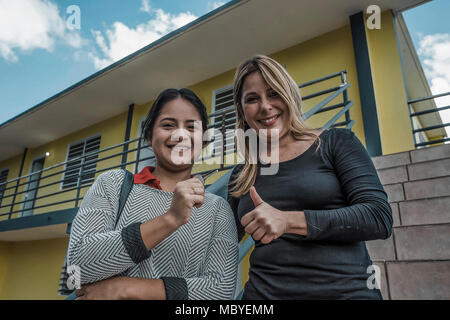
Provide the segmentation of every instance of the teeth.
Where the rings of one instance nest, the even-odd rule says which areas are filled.
[[[182,150],[189,150],[190,148],[189,147],[181,146],[175,146],[172,148]]]
[[[261,120],[261,122],[266,123],[268,123],[276,119],[278,117],[276,116],[273,117],[269,119]]]

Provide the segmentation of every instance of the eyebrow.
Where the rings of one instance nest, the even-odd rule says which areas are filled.
[[[165,117],[167,118],[164,118],[160,120],[161,122],[164,121],[170,121],[177,122],[178,120],[174,118],[169,117]],[[189,119],[184,122],[197,122],[195,121],[201,122],[201,120]]]
[[[245,98],[250,95],[254,94],[258,94],[257,93],[252,91],[253,92],[249,92],[244,95],[244,99]]]
[[[178,121],[174,118],[173,118],[168,117],[164,118],[160,120],[161,122],[167,120],[167,121],[171,121],[175,122]]]
[[[243,95],[244,98],[248,96],[249,95],[254,94],[258,94],[257,92],[251,91],[252,92],[245,93],[244,97]],[[273,91],[275,91],[273,88],[269,87],[266,89],[266,92]]]

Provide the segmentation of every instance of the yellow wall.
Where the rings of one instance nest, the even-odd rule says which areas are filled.
[[[366,30],[375,95],[382,146],[382,150],[383,154],[388,154],[406,151],[414,149],[414,144],[412,134],[404,82],[395,32],[392,12],[390,10],[382,13],[381,18],[381,29]]]
[[[2,296],[2,289],[4,285],[6,279],[11,253],[11,246],[9,242],[0,242],[0,299]]]
[[[64,297],[58,296],[57,292],[61,268],[67,247],[67,238],[56,239],[33,241],[1,243],[0,248],[0,258],[3,258],[4,246],[9,247],[9,253],[8,266],[5,274],[0,273],[0,281],[2,281],[1,275],[3,275],[3,285],[0,286],[0,299],[63,299]]]

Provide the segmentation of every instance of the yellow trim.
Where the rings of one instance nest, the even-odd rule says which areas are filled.
[[[397,42],[394,27],[393,13],[389,10],[382,13],[381,18],[381,29],[366,30],[375,95],[382,147],[383,155],[406,151],[414,149],[414,144],[412,134],[406,95]]]

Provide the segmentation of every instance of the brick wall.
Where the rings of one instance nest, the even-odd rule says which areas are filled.
[[[389,198],[393,213],[394,227],[392,236],[386,240],[367,241],[366,244],[374,264],[380,267],[381,275],[381,289],[384,299],[450,299],[450,144],[373,158],[374,163]]]

